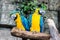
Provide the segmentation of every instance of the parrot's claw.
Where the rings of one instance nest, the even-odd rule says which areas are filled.
[[[35,34],[38,32],[34,31],[31,33]]]
[[[24,31],[25,30],[19,29],[20,31]]]

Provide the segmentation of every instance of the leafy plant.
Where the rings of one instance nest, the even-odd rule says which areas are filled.
[[[38,4],[37,0],[33,0],[35,1],[30,1],[22,2],[20,6],[19,6],[21,10],[23,10],[24,13],[29,13],[34,11],[37,7],[37,2]]]

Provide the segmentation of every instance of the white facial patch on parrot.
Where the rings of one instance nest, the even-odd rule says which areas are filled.
[[[17,14],[12,14],[11,17],[11,19],[15,19],[16,15]]]
[[[45,10],[41,9],[40,10],[39,12],[43,15],[45,14]]]

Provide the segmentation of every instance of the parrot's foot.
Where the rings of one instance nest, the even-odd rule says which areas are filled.
[[[31,33],[35,34],[39,32],[34,31]]]
[[[24,31],[26,30],[20,29],[17,30]]]

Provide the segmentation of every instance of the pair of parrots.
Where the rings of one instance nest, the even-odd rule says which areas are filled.
[[[21,30],[24,30],[34,32],[34,31],[37,32],[43,32],[44,28],[44,24],[43,20],[44,22],[42,15],[41,14],[46,12],[42,9],[38,8],[36,8],[34,13],[29,16],[28,19],[24,17],[24,15],[19,14],[22,13],[18,10],[14,10],[12,13],[11,18],[14,19],[15,23],[16,23],[16,27]]]

